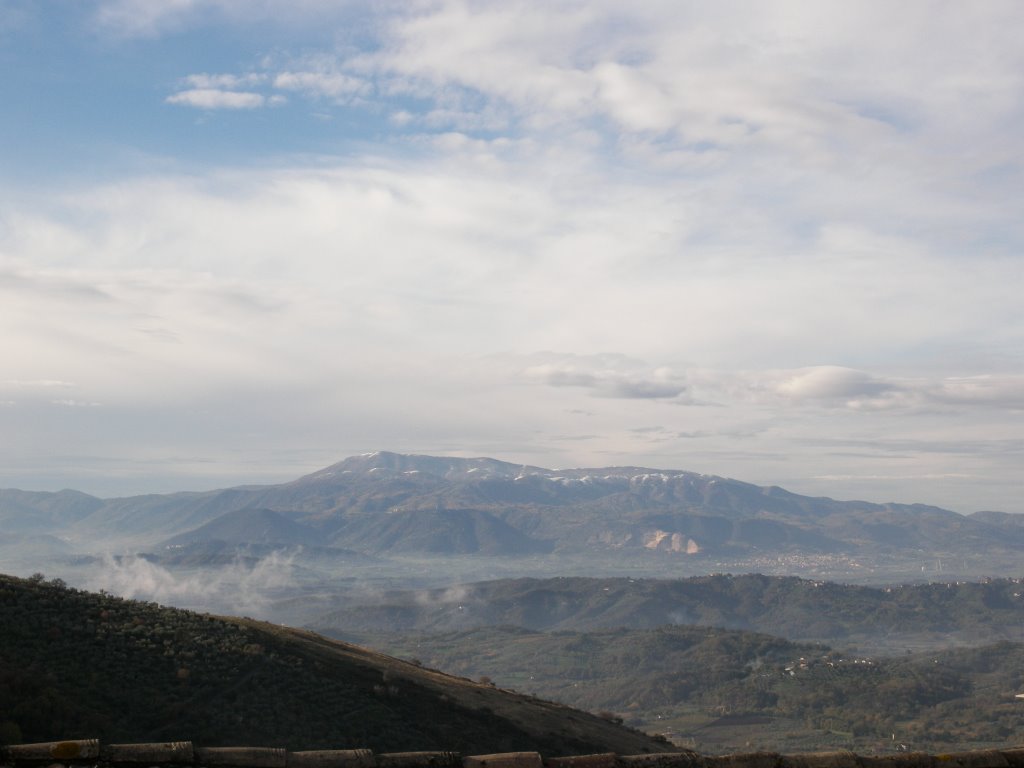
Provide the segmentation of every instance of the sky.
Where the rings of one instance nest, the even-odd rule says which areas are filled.
[[[49,491],[67,487],[107,496],[286,481],[358,453],[373,450],[490,457],[548,467],[636,465],[704,472],[834,498],[930,503],[967,513],[985,508],[1024,513],[1024,107],[1024,6],[1017,2],[721,1],[349,2],[342,0],[0,0],[0,277],[0,486]]]

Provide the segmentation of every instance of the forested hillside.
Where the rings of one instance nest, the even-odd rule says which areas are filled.
[[[443,675],[370,651],[303,632],[239,618],[221,618],[70,589],[58,581],[0,577],[0,739],[11,742],[93,737],[115,742],[191,739],[207,745],[246,744],[303,748],[369,748],[379,751],[440,749],[479,752],[538,748],[557,755],[608,750],[626,753],[663,749],[665,745],[596,717],[478,683]]]
[[[787,577],[721,574],[680,579],[579,578],[511,579],[474,583],[446,589],[391,592],[325,615],[310,625],[330,632],[438,632],[508,624],[538,630],[587,630],[621,627],[641,629],[673,624],[688,624],[757,631],[797,640],[809,640],[846,645],[853,643],[900,650],[945,644],[990,642],[994,639],[1021,640],[1024,623],[1024,586],[1020,579],[990,579],[983,582],[950,582],[882,587],[869,587]]]
[[[750,745],[783,752],[840,747],[866,749],[894,736],[914,749],[944,750],[1024,743],[1024,716],[1014,695],[1024,689],[1024,644],[1004,643],[969,649],[879,657],[812,644],[799,644],[762,634],[702,627],[666,627],[650,630],[614,630],[542,633],[509,626],[435,635],[365,637],[366,643],[459,674],[492,678],[495,682],[614,717],[653,732],[664,732],[680,743],[706,751],[740,750]]]

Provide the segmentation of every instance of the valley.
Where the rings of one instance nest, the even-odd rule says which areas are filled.
[[[94,615],[117,596],[136,598],[116,634],[130,639],[115,661],[143,664],[131,637],[166,658],[207,653],[193,648],[192,616],[224,614],[239,639],[230,641],[224,669],[267,686],[288,703],[294,693],[339,712],[357,707],[345,692],[311,693],[307,661],[273,662],[273,683],[254,667],[245,647],[320,648],[319,639],[274,625],[302,627],[343,642],[404,659],[337,679],[369,679],[394,663],[418,691],[438,669],[465,681],[452,702],[514,692],[524,701],[550,700],[592,712],[595,724],[623,723],[685,747],[718,753],[750,748],[791,751],[841,747],[885,753],[899,743],[932,750],[984,747],[1024,740],[1017,693],[1024,688],[1023,528],[1014,517],[990,512],[966,516],[934,507],[812,498],[718,477],[644,468],[552,470],[487,460],[377,453],[360,455],[286,484],[103,500],[75,492],[0,491],[0,564],[16,577],[45,572],[8,589],[43,590],[73,615],[34,628],[52,640],[89,645],[104,628]],[[194,683],[178,681],[166,696],[169,708],[135,731],[87,695],[70,709],[52,681],[100,675],[69,668],[38,683],[19,676],[23,635],[6,652],[8,690],[34,691],[35,716],[130,739],[175,736],[162,722],[190,729],[188,736],[210,743],[221,737],[250,740],[261,732],[245,714],[236,722],[182,719]],[[279,736],[338,747],[338,731],[296,731],[293,722]],[[423,733],[411,733],[401,744],[427,749]],[[452,726],[468,739],[483,725]],[[508,737],[501,744],[523,744],[541,737]],[[368,730],[358,746],[380,747]],[[52,668],[37,654],[27,668]],[[200,612],[171,614],[156,603]],[[65,738],[54,730],[32,738]]]

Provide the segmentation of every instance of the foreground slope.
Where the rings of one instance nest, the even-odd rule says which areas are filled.
[[[421,668],[381,654],[305,632],[238,618],[221,618],[69,589],[62,584],[0,576],[0,731],[9,742],[91,737],[112,741],[160,741],[189,738],[211,745],[246,743],[302,749],[327,748],[369,748],[379,751],[451,749],[467,752],[528,749],[567,754],[610,750],[626,754],[666,748],[664,744],[586,713]]]

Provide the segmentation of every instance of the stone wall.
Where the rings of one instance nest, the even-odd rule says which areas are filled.
[[[283,749],[260,747],[196,747],[190,742],[101,745],[97,739],[0,746],[0,768],[420,768],[1024,768],[1024,747],[1004,750],[990,750],[944,754],[904,753],[882,756],[866,756],[844,751],[785,755],[763,752],[708,757],[691,751],[638,755],[601,754],[563,757],[543,757],[535,751],[466,756],[453,752],[415,752],[375,754],[368,749],[291,752]]]

